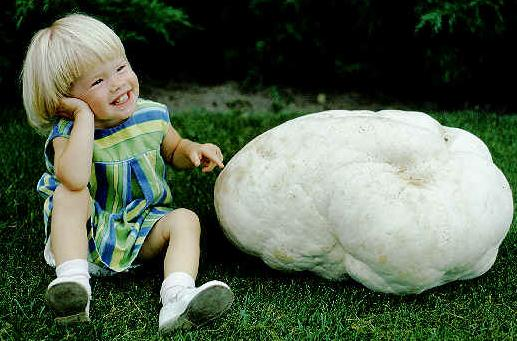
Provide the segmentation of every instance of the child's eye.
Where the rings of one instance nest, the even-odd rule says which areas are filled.
[[[119,72],[123,70],[126,66],[126,64],[122,65],[117,68],[117,72]]]
[[[99,84],[104,80],[100,79],[98,79],[94,81],[91,85],[91,87],[95,86],[95,85]]]

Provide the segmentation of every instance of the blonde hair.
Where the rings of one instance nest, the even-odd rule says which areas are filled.
[[[61,99],[69,95],[72,84],[89,68],[101,62],[105,62],[119,57],[125,58],[125,51],[119,37],[106,25],[97,19],[81,14],[72,14],[55,21],[51,26],[37,32],[33,37],[28,49],[22,72],[23,100],[29,123],[34,127],[42,132],[48,130],[53,122]]]

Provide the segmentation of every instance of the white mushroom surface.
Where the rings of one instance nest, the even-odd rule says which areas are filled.
[[[493,162],[489,150],[479,138],[465,130],[443,126],[433,118],[421,112],[385,110],[379,112],[334,110],[303,116],[284,123],[253,139],[232,158],[218,178],[215,187],[215,206],[219,221],[227,237],[243,251],[262,258],[272,268],[289,271],[310,271],[329,279],[342,279],[350,276],[372,290],[398,294],[418,293],[454,280],[474,278],[486,272],[495,262],[499,246],[508,232],[514,214],[512,193],[506,178]]]

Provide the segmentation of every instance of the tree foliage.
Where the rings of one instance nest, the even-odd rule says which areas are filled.
[[[0,57],[0,85],[10,87],[19,70],[23,54],[31,36],[35,31],[67,13],[80,11],[98,17],[116,30],[124,42],[130,56],[141,70],[150,76],[165,79],[189,78],[199,80],[241,79],[252,85],[268,83],[289,83],[296,85],[347,87],[354,86],[390,88],[395,85],[412,90],[421,86],[448,91],[462,88],[464,92],[507,91],[501,84],[517,78],[516,55],[512,48],[516,37],[517,2],[509,0],[405,0],[393,2],[378,0],[328,0],[323,2],[314,0],[252,0],[236,1],[224,0],[204,2],[184,0],[90,0],[15,0],[14,6],[6,1],[0,28],[0,41],[3,47]]]

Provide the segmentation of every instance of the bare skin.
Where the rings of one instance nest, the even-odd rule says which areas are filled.
[[[52,249],[57,266],[68,260],[77,259],[87,259],[87,244],[86,223],[90,216],[89,202],[90,198],[88,190],[72,191],[63,185],[59,185],[54,193],[51,226],[51,232],[50,236]]]
[[[195,279],[198,271],[200,250],[199,246],[200,234],[201,230],[199,220],[195,213],[186,209],[176,209],[165,216],[157,222],[146,239],[139,254],[139,258],[145,261],[150,260],[162,255],[165,249],[164,268],[164,279],[172,272],[184,272],[190,275]]]

